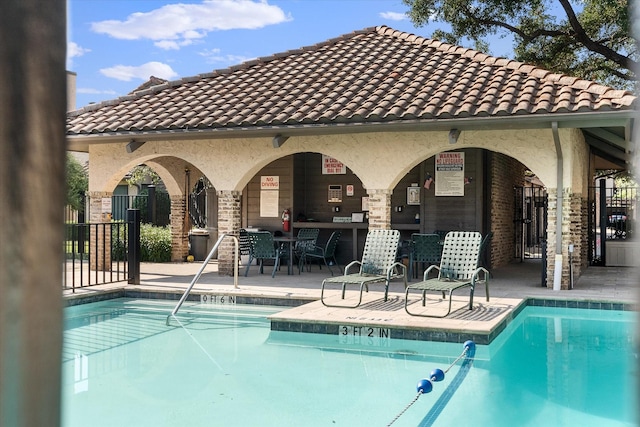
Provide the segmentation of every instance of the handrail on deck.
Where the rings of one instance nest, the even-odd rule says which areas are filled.
[[[239,241],[237,237],[233,235],[225,233],[220,236],[206,258],[203,262],[201,267],[192,280],[190,284],[183,294],[181,298],[169,316],[167,316],[166,323],[168,327],[169,325],[170,318],[176,314],[185,300],[186,300],[190,292],[200,277],[203,271],[225,237],[229,237],[233,239],[235,244],[234,257],[234,288],[239,290],[238,283],[238,269],[239,261],[238,257],[239,251]]]

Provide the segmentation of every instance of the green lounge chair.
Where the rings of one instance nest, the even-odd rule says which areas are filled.
[[[423,281],[407,286],[405,293],[405,311],[412,316],[431,317],[446,317],[451,313],[452,295],[455,290],[466,287],[470,287],[470,295],[469,310],[473,309],[473,299],[476,282],[484,281],[486,290],[486,298],[489,302],[489,273],[487,269],[478,266],[481,247],[482,237],[479,232],[452,231],[448,233],[445,238],[440,265],[432,265],[424,272]],[[408,310],[409,294],[413,290],[422,291],[422,306],[426,306],[426,291],[441,292],[443,300],[448,292],[449,305],[447,313],[443,315],[432,315],[412,312]],[[438,277],[429,279],[430,273],[434,270],[438,271]]]
[[[361,304],[363,291],[368,291],[368,285],[383,282],[385,286],[384,301],[387,301],[389,282],[395,278],[403,278],[405,289],[407,285],[406,266],[396,260],[400,235],[399,230],[370,230],[367,235],[361,261],[354,260],[346,266],[344,275],[323,279],[321,293],[321,301],[325,306],[334,307],[356,308]],[[357,304],[352,306],[336,305],[327,304],[324,298],[325,285],[331,283],[337,283],[342,285],[342,299],[345,299],[346,285],[358,285],[360,289],[359,300]],[[354,273],[349,273],[357,267],[358,271]]]

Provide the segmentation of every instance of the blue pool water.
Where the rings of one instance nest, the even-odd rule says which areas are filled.
[[[175,303],[159,301],[124,299],[65,308],[63,368],[63,426],[334,426],[359,426],[388,425],[416,396],[416,383],[436,368],[447,369],[463,351],[462,344],[425,342],[346,336],[335,336],[269,331],[268,315],[284,309],[275,307],[185,304],[169,327],[164,323]],[[477,346],[476,356],[454,391],[455,378],[461,378],[461,362],[455,363],[442,382],[434,383],[433,392],[420,396],[392,426],[432,425],[437,426],[635,426],[636,372],[635,312],[527,307],[490,346]]]

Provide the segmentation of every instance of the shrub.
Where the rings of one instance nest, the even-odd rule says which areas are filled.
[[[140,238],[141,262],[171,262],[171,234],[169,226],[161,227],[154,226],[150,224],[141,224]],[[114,260],[126,260],[125,240],[126,234],[126,227],[119,227],[119,232],[113,232],[119,236],[114,239],[112,249],[112,256]]]
[[[141,224],[141,260],[144,262],[167,262],[171,261],[171,234],[169,226],[159,227],[148,224]]]

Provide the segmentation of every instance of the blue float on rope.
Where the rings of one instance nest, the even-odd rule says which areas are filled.
[[[475,356],[476,345],[474,341],[470,340],[466,340],[463,346],[467,351],[466,356],[472,358]]]
[[[445,378],[445,374],[441,369],[437,368],[433,370],[430,375],[430,379],[437,382],[441,381]]]
[[[420,393],[425,394],[431,392],[433,388],[433,386],[430,380],[426,379],[422,379],[418,382],[417,387],[417,392]]]
[[[419,425],[419,427],[430,427],[436,419],[453,394],[466,376],[473,363],[473,359],[475,355],[476,345],[472,340],[466,340],[463,345],[463,353],[444,371],[438,368],[434,369],[431,373],[429,379],[425,378],[421,379],[417,385],[417,395],[386,427],[390,426],[417,401],[421,394],[425,394],[431,392],[433,388],[432,381],[437,382],[442,381],[445,377],[445,373],[449,371],[460,359],[465,358],[460,369],[452,381]]]

